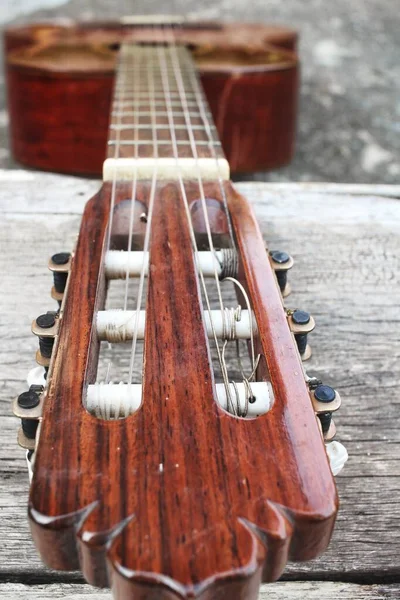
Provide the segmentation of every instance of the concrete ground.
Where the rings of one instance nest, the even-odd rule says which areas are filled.
[[[275,172],[255,174],[252,179],[272,181],[319,181],[377,183],[398,183],[400,178],[400,14],[398,2],[394,0],[339,0],[330,3],[325,0],[254,0],[248,2],[237,0],[175,1],[167,5],[159,0],[84,0],[4,0],[9,4],[0,8],[0,23],[31,21],[45,17],[68,16],[78,18],[97,18],[119,16],[134,13],[195,13],[201,18],[219,18],[229,20],[251,20],[276,22],[290,25],[298,29],[301,37],[300,51],[302,60],[302,85],[298,140],[296,157],[290,166]],[[4,107],[4,78],[1,82],[0,129],[0,168],[16,168],[9,152],[7,138],[7,113]]]

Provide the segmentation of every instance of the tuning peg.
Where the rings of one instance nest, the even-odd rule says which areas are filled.
[[[61,305],[66,285],[71,262],[71,254],[67,252],[62,252],[53,255],[50,260],[48,266],[53,273],[53,278],[54,284],[51,291],[51,295],[58,303],[60,307]]]
[[[319,415],[328,412],[333,412],[337,411],[340,407],[341,403],[341,399],[339,393],[333,388],[327,385],[320,383],[313,389],[311,389],[311,396],[315,412]]]
[[[341,404],[341,398],[337,391],[330,386],[324,385],[319,381],[315,387],[311,383],[311,397],[314,409],[320,423],[323,436],[325,441],[328,442],[334,438],[336,434],[336,428],[332,417],[332,413],[338,410]]]
[[[341,404],[341,400],[337,391],[333,388],[324,384],[315,377],[307,380],[314,409],[324,442],[333,475],[336,476],[342,469],[348,458],[348,454],[344,446],[340,443],[336,441],[332,441],[336,435],[336,428],[332,417],[332,413],[338,410]]]
[[[32,332],[39,337],[39,349],[36,354],[36,360],[39,365],[44,367],[47,373],[49,365],[55,338],[58,328],[58,313],[54,311],[48,311],[48,312],[39,316],[32,324]]]
[[[287,253],[283,251],[278,250],[274,250],[269,252],[272,268],[274,269],[277,279],[277,281],[283,297],[288,296],[291,292],[291,288],[287,280],[288,270],[293,267],[294,261],[292,257]]]
[[[21,428],[18,434],[18,443],[23,447],[30,450],[34,448],[36,434],[41,414],[40,397],[44,389],[43,385],[31,385],[28,391],[21,393],[14,402],[13,411],[15,416],[21,419]]]
[[[315,329],[315,322],[312,316],[306,311],[296,309],[296,310],[287,310],[289,326],[293,334],[301,357],[303,361],[308,360],[312,354],[310,346],[308,344],[308,334]]]

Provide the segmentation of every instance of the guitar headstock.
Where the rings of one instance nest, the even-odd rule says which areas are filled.
[[[156,593],[162,598],[257,597],[259,582],[278,579],[287,560],[308,560],[324,550],[329,541],[337,512],[336,490],[324,443],[333,439],[334,427],[331,415],[340,405],[339,393],[306,375],[302,362],[311,356],[307,337],[316,324],[307,311],[286,309],[284,301],[290,290],[286,276],[294,261],[287,253],[267,250],[249,204],[227,183],[173,183],[140,182],[134,191],[129,183],[106,184],[86,207],[74,256],[56,255],[49,265],[56,275],[52,295],[60,304],[59,312],[38,318],[32,326],[40,341],[38,361],[46,370],[48,379],[34,382],[24,408],[17,399],[15,409],[18,415],[40,423],[38,433],[26,427],[21,440],[32,450],[36,446],[29,512],[34,539],[47,565],[57,569],[81,569],[88,581],[97,585],[111,584],[118,599]]]

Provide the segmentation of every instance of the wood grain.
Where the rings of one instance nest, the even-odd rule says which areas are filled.
[[[315,596],[359,598],[396,598],[399,593],[398,585],[388,586],[386,582],[399,580],[399,508],[397,500],[400,474],[400,439],[397,424],[397,403],[388,400],[400,383],[397,365],[400,349],[396,328],[398,319],[400,213],[399,190],[395,186],[352,188],[329,185],[327,197],[320,184],[285,185],[241,184],[237,188],[250,199],[263,232],[271,248],[285,248],[297,259],[290,279],[295,293],[287,299],[288,306],[309,309],[317,320],[317,330],[309,337],[315,353],[307,369],[339,389],[343,402],[337,421],[339,438],[349,450],[350,459],[342,475],[337,479],[341,506],[333,539],[327,553],[310,563],[289,565],[283,577],[298,580],[285,586],[284,597],[304,597],[302,590],[313,588]],[[11,597],[51,597],[66,591],[73,594],[74,587],[58,585],[37,588],[38,582],[73,581],[76,575],[54,574],[43,567],[32,543],[26,517],[28,485],[24,456],[15,444],[17,420],[10,416],[10,399],[25,388],[26,373],[34,366],[34,351],[38,342],[30,333],[30,323],[38,314],[55,306],[49,296],[51,277],[46,268],[48,255],[59,250],[71,249],[75,241],[84,204],[99,183],[52,175],[23,172],[11,173],[0,172],[3,190],[0,205],[2,216],[0,230],[2,285],[0,325],[3,342],[0,352],[2,443],[0,447],[1,546],[0,576],[2,581],[31,582],[30,586],[11,587]],[[376,586],[321,582],[322,580],[378,582]],[[280,585],[262,588],[279,598]],[[83,587],[76,594],[89,593],[90,587]],[[107,592],[92,591],[96,595],[107,597]],[[317,580],[314,584],[298,582],[311,579]],[[3,585],[2,592],[7,593],[7,585]]]

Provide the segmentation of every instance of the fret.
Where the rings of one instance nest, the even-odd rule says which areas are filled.
[[[151,117],[154,113],[151,111],[125,111],[121,112],[117,111],[112,111],[111,114],[115,116],[128,117],[132,117],[136,116],[140,117],[142,116],[147,117]],[[168,111],[156,111],[155,113],[156,117],[168,117]],[[201,119],[201,113],[195,113],[190,110],[187,114],[192,118],[196,118]],[[173,117],[184,117],[186,113],[182,112],[173,111],[175,112],[171,113]],[[209,112],[208,115],[212,118]]]
[[[142,124],[136,125],[131,124],[123,125],[116,125],[110,124],[110,130],[114,131],[139,130],[149,130],[149,125],[140,125]],[[191,129],[194,131],[198,131],[207,132],[203,126],[192,125]],[[175,131],[187,131],[186,125],[175,125],[174,128]],[[170,131],[169,125],[156,125],[156,130],[165,130]],[[212,126],[212,130],[217,133],[215,126]]]
[[[188,50],[183,47],[175,48],[174,52],[177,56],[177,64],[166,47],[160,60],[160,47],[122,44],[112,106],[108,145],[108,158],[114,161],[123,160],[165,160],[171,158],[173,165],[174,153],[178,153],[179,159],[192,159],[195,166],[197,159],[212,161],[215,169],[216,159],[223,161],[224,157],[217,130],[203,93],[197,86],[194,65]],[[168,87],[164,84],[168,77]],[[161,67],[167,67],[161,73]],[[177,77],[177,67],[180,71]]]
[[[126,106],[130,107],[134,98],[130,99],[125,99],[120,101],[118,100],[114,100],[113,107],[117,109],[122,108]],[[152,104],[156,108],[166,108],[166,104],[165,101],[162,102],[156,101]],[[187,105],[192,108],[199,106],[196,102],[187,101]],[[144,106],[148,106],[150,102],[136,102],[137,107]],[[181,107],[183,103],[179,102],[171,102],[171,107]]]
[[[153,145],[154,143],[158,146],[171,146],[172,144],[171,140],[155,140],[149,139],[147,140],[110,140],[106,143],[110,146],[126,146],[130,145],[135,146],[142,146]],[[221,147],[221,141],[212,140],[214,141],[206,140],[196,140],[195,143],[196,146],[208,146],[212,145],[217,147]],[[190,140],[176,140],[176,144],[179,146],[190,146],[192,145]]]

